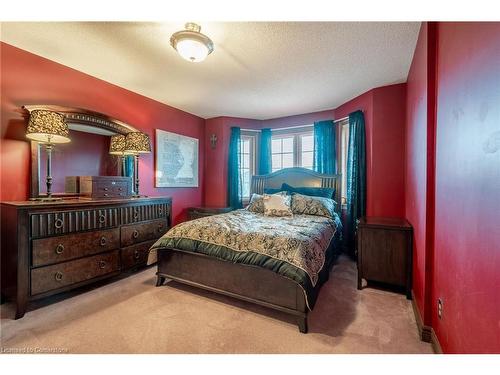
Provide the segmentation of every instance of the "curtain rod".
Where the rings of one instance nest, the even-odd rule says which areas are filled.
[[[302,125],[287,127],[271,129],[277,131],[285,130],[289,130],[301,128],[312,127],[313,125],[314,124],[310,124],[306,125]],[[348,120],[349,116],[347,116],[337,120],[334,120],[334,124],[337,123],[347,120]],[[261,130],[253,129],[247,129],[241,128],[240,130],[244,131],[257,132],[261,132]]]

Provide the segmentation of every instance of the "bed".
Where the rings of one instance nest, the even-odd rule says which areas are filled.
[[[341,248],[342,227],[338,215],[333,218],[308,215],[298,215],[283,218],[266,216],[243,209],[227,213],[194,220],[177,225],[154,244],[149,255],[148,264],[157,261],[157,286],[161,286],[168,279],[247,301],[290,314],[296,319],[300,332],[307,333],[307,315],[314,307],[320,288],[327,280],[333,263]],[[288,168],[267,175],[253,176],[251,186],[251,193],[261,194],[267,189],[279,189],[283,183],[303,187],[325,187],[335,189],[334,201],[340,202],[340,175],[326,175],[302,168]],[[337,204],[337,214],[340,208]]]

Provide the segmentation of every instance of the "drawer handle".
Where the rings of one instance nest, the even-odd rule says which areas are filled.
[[[132,237],[135,239],[137,239],[139,235],[139,232],[136,230],[134,230],[132,234]]]
[[[55,280],[59,282],[62,281],[63,277],[63,276],[62,272],[56,272],[54,278],[55,276]]]
[[[103,190],[105,191],[108,191],[108,188],[106,187],[105,186]]]
[[[101,246],[105,246],[107,242],[106,238],[103,236],[102,236],[100,240],[100,244]]]
[[[62,227],[64,223],[65,222],[61,219],[57,219],[54,224],[57,229],[63,228]]]
[[[159,233],[160,232],[163,230],[163,224],[159,224],[157,229]]]
[[[64,245],[62,244],[58,244],[55,249],[55,253],[58,254],[62,254],[64,251]]]
[[[99,223],[103,224],[104,223],[106,219],[105,215],[101,214],[100,216],[99,214]],[[107,194],[103,194],[106,196],[107,196]]]
[[[99,267],[100,269],[104,269],[106,266],[106,262],[104,260],[100,260],[102,261],[99,261]]]
[[[135,250],[134,253],[134,257],[137,261],[140,257],[140,255],[139,251]]]
[[[106,193],[104,193],[104,196],[107,197],[109,195]]]
[[[123,191],[123,188],[119,187],[118,189],[119,191]]]
[[[133,215],[134,219],[138,219],[139,215],[139,211],[136,209],[134,209],[134,211]]]
[[[161,208],[159,208],[159,211],[158,211],[161,216],[163,213],[163,209]]]

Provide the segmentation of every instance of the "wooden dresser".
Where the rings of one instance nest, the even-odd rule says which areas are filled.
[[[377,282],[383,285],[396,287],[404,291],[408,299],[411,299],[412,261],[412,227],[405,219],[395,218],[373,217],[364,217],[359,220],[357,227],[358,273],[358,289],[362,288],[362,278],[366,279],[368,283],[373,282]]]
[[[1,204],[1,283],[2,299],[6,298],[15,300],[17,305],[16,319],[23,317],[29,301],[45,297],[119,274],[124,271],[146,264],[149,247],[171,227],[171,198],[136,198],[108,200],[71,199],[52,202],[25,201],[21,202],[5,202]]]

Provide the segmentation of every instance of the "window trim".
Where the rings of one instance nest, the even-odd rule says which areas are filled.
[[[242,179],[243,164],[242,155],[244,154],[242,146],[243,141],[248,139],[250,141],[249,156],[249,192],[251,188],[251,182],[252,178],[256,173],[256,164],[257,138],[256,134],[249,134],[245,132],[241,132],[240,137],[240,151],[239,155],[240,171],[240,177],[242,185],[242,189],[241,193],[242,203],[247,204],[252,196],[247,197],[243,196],[243,177]]]

